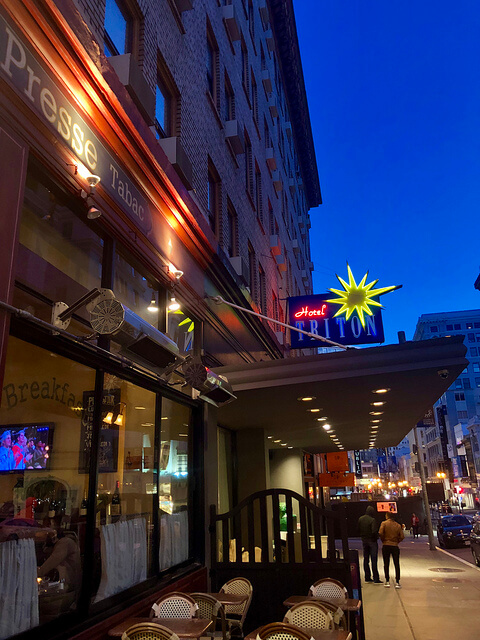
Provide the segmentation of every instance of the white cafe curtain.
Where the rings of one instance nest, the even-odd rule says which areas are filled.
[[[188,533],[188,514],[187,510],[172,514],[162,514],[160,518],[160,536],[159,559],[159,569],[163,570],[187,560],[189,555],[188,542],[189,538]]]
[[[37,569],[34,540],[31,538],[0,542],[0,640],[10,637],[29,629],[39,624]]]
[[[147,547],[146,522],[144,518],[135,518],[130,520],[105,525],[101,527],[101,547],[102,573],[100,585],[95,600],[98,602],[147,579]]]

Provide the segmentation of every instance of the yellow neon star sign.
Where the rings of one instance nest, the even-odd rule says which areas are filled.
[[[364,313],[372,317],[373,311],[369,308],[372,306],[383,308],[383,305],[374,299],[381,295],[400,288],[403,285],[399,285],[373,289],[378,281],[378,279],[366,284],[366,280],[368,276],[368,271],[363,277],[357,286],[357,283],[347,262],[349,282],[348,283],[337,275],[338,279],[345,290],[330,289],[331,292],[337,294],[339,298],[327,300],[329,302],[341,305],[340,309],[335,313],[334,317],[345,314],[347,321],[355,310],[363,328],[365,328],[365,320]]]

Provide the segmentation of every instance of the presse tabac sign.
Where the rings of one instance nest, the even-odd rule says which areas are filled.
[[[384,335],[381,311],[383,306],[378,300],[379,296],[399,288],[401,285],[378,288],[374,288],[379,280],[374,280],[367,284],[368,273],[364,275],[361,281],[357,284],[348,264],[348,282],[336,275],[343,288],[342,290],[332,288],[325,294],[292,297],[288,299],[289,325],[310,333],[313,337],[291,330],[291,348],[305,348],[318,347],[322,343],[313,336],[318,335],[338,343],[346,345],[383,343]]]

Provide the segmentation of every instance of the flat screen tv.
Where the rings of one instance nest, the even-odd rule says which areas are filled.
[[[16,472],[26,470],[44,470],[50,468],[54,427],[54,423],[48,422],[35,423],[0,425],[0,473]]]

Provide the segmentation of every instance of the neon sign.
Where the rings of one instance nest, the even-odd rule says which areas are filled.
[[[384,337],[381,309],[384,307],[378,301],[379,296],[401,287],[393,286],[374,289],[378,279],[367,283],[368,271],[357,284],[348,264],[348,283],[336,275],[343,287],[343,290],[331,289],[326,293],[317,295],[289,298],[288,306],[289,312],[289,324],[309,333],[319,335],[345,345],[383,343]],[[318,340],[291,330],[291,348],[307,348],[320,346]],[[332,298],[332,293],[337,294],[338,298]],[[332,305],[340,305],[339,310]]]
[[[295,318],[320,316],[325,317],[328,306],[327,304],[323,304],[319,309],[311,309],[307,306],[301,308],[301,310],[293,314]]]
[[[342,285],[344,290],[330,289],[331,292],[337,294],[338,298],[328,300],[328,302],[341,305],[341,307],[334,316],[335,317],[345,314],[346,320],[356,311],[362,327],[365,328],[365,320],[364,313],[370,316],[375,315],[370,306],[381,308],[384,306],[375,299],[384,294],[402,287],[399,285],[373,289],[378,281],[378,279],[366,284],[366,280],[368,276],[368,271],[363,277],[358,286],[347,262],[349,282],[344,281],[340,276],[336,276]]]

